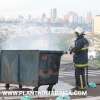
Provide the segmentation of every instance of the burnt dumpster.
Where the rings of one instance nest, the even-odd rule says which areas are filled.
[[[1,53],[1,82],[9,84],[13,83],[14,84],[19,84],[30,85],[34,84],[32,85],[36,85],[38,81],[38,55],[39,55],[37,51],[27,51],[29,50],[25,51],[9,50],[3,50]]]
[[[40,51],[36,50],[38,51],[33,50],[35,51],[29,50],[18,50],[20,51],[12,50],[3,50],[1,53],[1,71],[0,76],[1,82],[11,84],[11,83],[16,84],[28,85],[32,85],[37,86],[38,84],[40,85],[44,85],[53,84],[57,83],[58,79],[59,70],[60,64],[60,59],[63,52],[59,51],[60,52],[54,51]]]
[[[53,45],[53,40],[48,42],[49,38],[36,40],[35,41],[33,37],[27,37],[29,38],[23,37],[25,38],[18,37],[16,38],[12,38],[6,41],[2,44],[2,49],[0,53],[0,82],[2,82],[8,84],[15,84],[28,85],[37,87],[41,85],[45,85],[56,84],[58,81],[59,70],[60,64],[60,60],[62,55],[64,51],[60,45],[60,49],[58,44],[61,42],[54,43]],[[55,41],[60,41],[59,39]]]
[[[39,68],[39,85],[42,85],[55,84],[58,82],[58,77],[60,64],[61,54],[62,56],[63,52],[58,51],[60,52],[54,51],[41,51],[40,53]]]

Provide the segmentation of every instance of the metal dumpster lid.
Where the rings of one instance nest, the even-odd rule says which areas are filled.
[[[1,50],[42,50],[57,51],[66,51],[66,46],[67,46],[66,42],[67,38],[64,37],[68,37],[64,34],[63,35],[59,34],[40,34],[42,35],[27,36],[18,36],[9,38],[1,44]]]

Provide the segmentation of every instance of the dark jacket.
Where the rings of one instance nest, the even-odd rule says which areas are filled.
[[[75,41],[75,46],[72,50],[71,52],[74,52],[73,61],[75,64],[80,64],[80,65],[89,63],[88,62],[88,48],[89,44],[88,40],[83,36],[85,35],[80,35],[80,37],[79,35]]]

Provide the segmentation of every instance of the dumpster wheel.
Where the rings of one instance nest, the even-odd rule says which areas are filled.
[[[19,90],[22,90],[23,88],[22,84],[19,84]]]
[[[5,84],[6,91],[7,90],[9,90],[10,86],[10,84],[9,83]]]

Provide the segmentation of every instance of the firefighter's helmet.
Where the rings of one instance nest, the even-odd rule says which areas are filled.
[[[81,27],[77,27],[74,32],[78,34],[79,35],[84,34],[84,32],[82,28]]]

